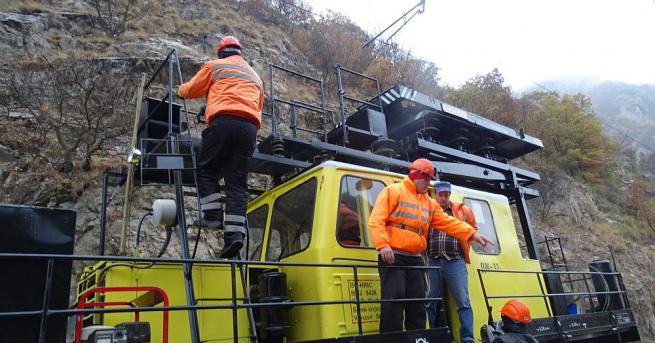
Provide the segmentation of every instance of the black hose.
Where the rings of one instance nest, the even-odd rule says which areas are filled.
[[[166,227],[166,235],[164,243],[157,255],[157,258],[160,258],[165,252],[170,242],[173,230],[172,227]]]
[[[197,250],[199,243],[200,237],[201,235],[202,225],[198,225],[197,233],[195,241],[192,255],[191,259],[195,259]],[[200,221],[199,219],[200,224],[202,224],[201,219],[202,221],[201,216],[202,216],[200,213],[199,217]]]
[[[138,252],[140,240],[140,233],[142,224],[146,217],[151,216],[154,214],[151,212],[146,212],[141,218],[139,223],[137,227],[136,236],[136,248]]]

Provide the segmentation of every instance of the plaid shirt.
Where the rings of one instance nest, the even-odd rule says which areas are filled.
[[[464,252],[459,240],[451,236],[440,230],[435,229],[431,229],[430,235],[429,254],[430,258],[437,258],[442,257],[449,261],[455,259],[464,259]],[[444,210],[449,216],[453,216],[452,209],[449,207]]]

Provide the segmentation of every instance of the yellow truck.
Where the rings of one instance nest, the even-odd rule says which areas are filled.
[[[148,184],[175,186],[176,199],[171,201],[174,220],[163,224],[176,232],[182,250],[180,258],[106,256],[104,249],[105,212],[102,212],[100,246],[98,256],[73,256],[69,217],[56,221],[63,238],[36,252],[18,247],[0,252],[0,262],[40,260],[41,287],[30,291],[37,303],[31,308],[16,300],[13,305],[0,310],[0,322],[6,319],[0,338],[15,342],[176,342],[459,342],[457,309],[451,296],[397,301],[440,302],[444,321],[438,328],[379,334],[380,288],[377,257],[367,226],[369,214],[382,188],[401,181],[412,159],[422,156],[433,161],[440,179],[453,182],[452,200],[464,202],[475,214],[478,230],[495,242],[488,250],[473,245],[467,270],[476,341],[490,342],[498,330],[499,310],[508,299],[520,299],[528,304],[533,320],[525,329],[540,342],[636,342],[640,338],[620,274],[609,261],[592,261],[589,271],[570,272],[557,238],[546,237],[539,243],[533,233],[526,201],[539,195],[531,186],[540,180],[536,173],[511,165],[509,161],[544,147],[540,140],[400,85],[382,92],[375,78],[335,65],[340,112],[331,128],[323,99],[324,81],[286,68],[270,64],[269,108],[265,114],[272,126],[270,135],[259,142],[249,167],[251,173],[268,175],[275,186],[254,193],[247,210],[248,237],[240,258],[232,260],[203,260],[190,258],[185,211],[185,186],[194,186],[196,143],[183,129],[189,126],[187,106],[144,96],[139,127],[139,162],[135,180],[144,190]],[[273,93],[277,73],[314,84],[320,97],[315,103],[291,99]],[[352,96],[341,81],[343,73],[374,83],[377,92],[365,100]],[[71,309],[61,290],[70,280],[70,264],[73,260],[92,261],[78,280]],[[298,122],[297,109],[315,113],[319,127],[304,127]],[[20,209],[12,209],[18,233],[30,216]],[[162,64],[172,76],[174,66],[180,64],[173,50]],[[31,210],[45,217],[58,217],[52,210]],[[549,258],[540,263],[540,244],[546,247]],[[105,173],[105,184],[110,177],[125,177],[120,173]],[[282,105],[290,109],[290,116],[280,116]],[[357,105],[353,113],[346,113],[349,101]],[[45,221],[30,219],[34,228]],[[37,229],[33,236],[45,241]],[[48,250],[58,245],[70,249]],[[514,214],[521,225],[514,226]],[[68,327],[60,320],[68,317]]]

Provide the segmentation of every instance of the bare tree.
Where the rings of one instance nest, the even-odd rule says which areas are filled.
[[[542,222],[547,222],[558,216],[562,216],[565,214],[553,212],[553,208],[556,203],[558,203],[565,194],[566,190],[564,186],[564,178],[561,172],[553,168],[543,167],[539,172],[541,177],[541,181],[536,186],[540,194],[540,203],[541,205],[538,210],[539,215]]]
[[[59,62],[34,62],[22,65],[15,69],[8,81],[6,89],[11,106],[33,115],[30,125],[17,128],[29,131],[24,134],[36,137],[28,143],[32,145],[32,151],[56,165],[63,171],[69,171],[77,165],[87,171],[91,166],[91,160],[93,156],[113,150],[117,143],[117,139],[128,131],[130,111],[127,107],[133,88],[133,79],[130,75],[117,72],[106,62],[76,59]]]
[[[117,37],[124,33],[129,22],[139,17],[141,13],[143,2],[142,0],[93,0],[93,4],[97,14],[98,22],[103,30],[112,37]]]

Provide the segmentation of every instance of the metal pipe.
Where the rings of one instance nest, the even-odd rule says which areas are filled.
[[[173,311],[208,310],[232,310],[235,305],[229,304],[227,305],[187,305],[165,306],[140,307],[136,308],[132,307],[126,308],[95,308],[75,309],[57,310],[55,309],[48,311],[48,316],[67,316],[106,313],[123,313],[146,312]],[[333,301],[314,301],[292,302],[261,303],[241,304],[236,305],[238,309],[261,308],[275,306],[289,307],[300,306],[332,305],[355,304],[357,301],[349,300],[335,300]],[[442,301],[444,298],[402,298],[398,299],[360,300],[360,302],[365,304],[386,303],[416,302],[435,301]],[[0,318],[27,317],[41,316],[42,310],[29,310],[26,311],[0,312]]]
[[[547,248],[548,254],[549,254],[549,258],[551,265],[552,268],[555,268],[555,264],[549,242],[548,238],[544,235],[545,239],[544,241]]]
[[[348,142],[348,137],[346,128],[345,115],[344,99],[345,93],[342,82],[341,73],[341,68],[340,64],[335,64],[334,67],[336,71],[338,89],[339,103],[339,107],[341,115],[341,129],[342,133],[343,145],[345,147]]]
[[[40,323],[39,336],[38,343],[44,343],[46,339],[47,335],[46,336],[48,318],[48,314],[50,302],[52,285],[53,274],[54,266],[54,260],[49,258],[47,264],[46,279],[44,289],[44,295],[42,305],[42,310]]]
[[[242,286],[242,290],[244,297],[240,298],[233,297],[233,299],[243,301],[244,303],[251,304],[250,292],[248,290],[247,285],[249,284],[248,280],[247,269],[247,264],[244,269],[243,266],[239,266],[239,270]],[[250,334],[253,339],[254,337],[254,342],[258,343],[259,339],[257,334],[256,323],[252,309],[250,308],[248,311],[248,315],[250,330]],[[249,243],[248,245],[249,237],[247,230],[246,237],[246,258],[249,250]],[[247,221],[246,224],[247,227]]]
[[[534,233],[532,229],[529,212],[525,198],[520,185],[515,171],[511,170],[507,175],[507,177],[515,199],[515,203],[521,224],[529,256],[532,259],[539,260],[539,253],[536,244],[535,245]]]
[[[183,107],[185,112],[185,116],[187,123],[187,130],[189,142],[189,146],[192,162],[192,169],[194,184],[196,191],[198,188],[197,175],[197,166],[195,152],[191,136],[191,132],[189,120],[188,115],[189,112],[187,108],[186,99],[183,98]],[[195,259],[197,249],[200,238],[202,226],[199,226],[196,237],[196,241],[194,247],[193,253],[191,258]],[[184,83],[178,56],[176,52],[175,56],[177,64],[178,78],[180,85]],[[201,220],[201,215],[202,217],[200,198],[197,191],[195,196],[196,200],[196,204],[198,211],[198,220]],[[181,127],[180,130],[181,133]]]
[[[578,275],[582,274],[589,275],[619,275],[619,272],[597,272],[575,271],[537,271],[515,270],[504,270],[484,269],[480,269],[485,272],[499,273],[532,274],[565,274]]]
[[[73,255],[55,254],[32,254],[10,253],[0,253],[0,260],[7,259],[45,260],[51,258],[55,260],[94,261],[109,261],[153,263],[173,264],[197,263],[197,260],[185,258],[174,259],[170,258],[155,258],[116,256]],[[440,268],[433,266],[390,266],[386,265],[382,266],[374,265],[352,264],[334,264],[287,262],[242,261],[236,260],[232,261],[220,260],[203,260],[201,264],[208,265],[216,264],[219,265],[228,265],[232,263],[239,265],[280,266],[309,267],[344,268],[353,268],[351,267],[374,269],[380,268],[393,269],[416,270],[434,270]],[[599,275],[604,273],[595,273]],[[493,271],[491,270],[482,270],[485,271]]]
[[[101,256],[105,254],[105,246],[106,228],[106,224],[107,200],[107,186],[109,175],[106,171],[103,174],[101,204],[100,228],[99,239],[99,249],[98,254]]]
[[[273,65],[269,63],[269,75],[270,83],[269,88],[270,86],[270,92],[269,90],[270,95],[271,113],[270,111],[272,124],[271,132],[273,136],[277,136],[277,119],[275,113],[275,101],[276,101],[274,93],[273,80]]]
[[[488,324],[492,325],[493,321],[492,310],[490,305],[489,302],[489,298],[487,294],[485,285],[484,284],[482,275],[482,271],[481,269],[477,269],[478,275],[483,293],[486,308],[488,312]]]
[[[234,343],[238,343],[238,315],[237,308],[238,310],[236,299],[236,277],[235,273],[236,265],[233,263],[230,264],[231,282],[232,304],[232,313],[233,335],[233,339]]]
[[[584,284],[588,294],[587,298],[589,302],[590,309],[592,310],[594,309],[593,298],[591,294],[591,290],[587,281],[588,280],[586,275],[583,275]]]
[[[536,278],[537,277],[540,288],[541,293],[542,293],[545,306],[549,317],[552,316],[551,310],[548,301],[548,297],[546,297],[543,285],[541,278],[539,274],[535,274]]]
[[[291,106],[291,124],[292,134],[294,138],[297,138],[297,132],[296,113],[295,109],[296,105],[295,105],[294,101],[292,101]]]
[[[311,80],[320,83],[323,81],[320,79],[314,78],[301,73],[300,72],[277,65],[273,64],[268,65],[273,67],[273,68],[281,70],[292,74],[303,78]]]
[[[365,48],[378,38],[385,32],[398,22],[406,17],[410,12],[414,10],[418,7],[420,6],[424,6],[425,0],[421,0],[419,3],[406,12],[400,17],[374,37],[370,39],[362,45],[362,48]],[[422,9],[416,13],[420,13],[424,10]]]
[[[176,192],[177,217],[178,221],[178,236],[180,241],[181,251],[181,256],[185,261],[183,264],[183,268],[185,283],[186,300],[188,304],[195,304],[195,298],[192,274],[192,260],[189,260],[189,246],[188,242],[186,220],[184,202],[184,196],[182,175],[180,170],[174,170],[173,174]],[[192,343],[201,343],[199,332],[197,314],[194,309],[189,309],[189,321]],[[170,136],[172,152],[179,155],[179,145],[176,136]]]
[[[589,293],[583,292],[559,293],[539,294],[533,294],[515,295],[517,294],[509,295],[493,296],[489,296],[489,299],[497,299],[520,298],[535,298],[550,297],[573,296],[593,295],[614,294],[622,294],[626,292],[620,291],[608,291],[606,292],[593,292]]]
[[[327,135],[328,135],[327,131],[327,127],[325,115],[324,93],[324,85],[322,80],[321,79],[320,86],[320,91],[321,111],[321,120],[323,127],[323,139],[327,144]]]
[[[168,133],[169,137],[172,135],[173,131],[172,132],[173,126],[173,109],[172,105],[173,101],[173,91],[172,87],[173,81],[173,59],[170,57],[174,54],[176,50],[174,49],[169,56],[168,61],[168,125],[169,125],[168,129]]]
[[[286,104],[290,106],[295,106],[303,108],[312,111],[321,113],[320,112],[321,110],[322,109],[311,104],[296,100],[286,101],[288,100],[282,99],[276,99],[275,102]]]
[[[341,70],[346,72],[352,74],[365,78],[369,80],[373,81],[377,80],[375,78],[364,74],[347,68],[340,66],[340,68]]]
[[[381,98],[381,93],[380,84],[378,79],[375,79],[376,85],[377,95],[378,103],[379,109],[380,107],[380,112],[384,113],[383,106]]]
[[[154,80],[155,78],[164,66],[175,50],[172,50],[162,62],[153,74],[153,75],[150,79],[146,84],[144,88],[144,89],[148,89],[150,85]]]
[[[353,267],[354,283],[356,302],[357,323],[358,325],[358,332],[360,336],[363,334],[361,315],[361,304],[359,292],[358,278],[357,267]]]
[[[100,228],[99,241],[99,255],[102,256],[105,254],[106,226],[106,213],[108,205],[107,192],[109,177],[114,177],[116,178],[125,177],[125,174],[111,171],[104,171],[103,174],[102,188],[101,203]]]
[[[373,107],[375,108],[379,107],[378,105],[367,101],[352,97],[345,95],[344,94],[344,98],[348,100]],[[381,106],[380,109],[382,109]]]

